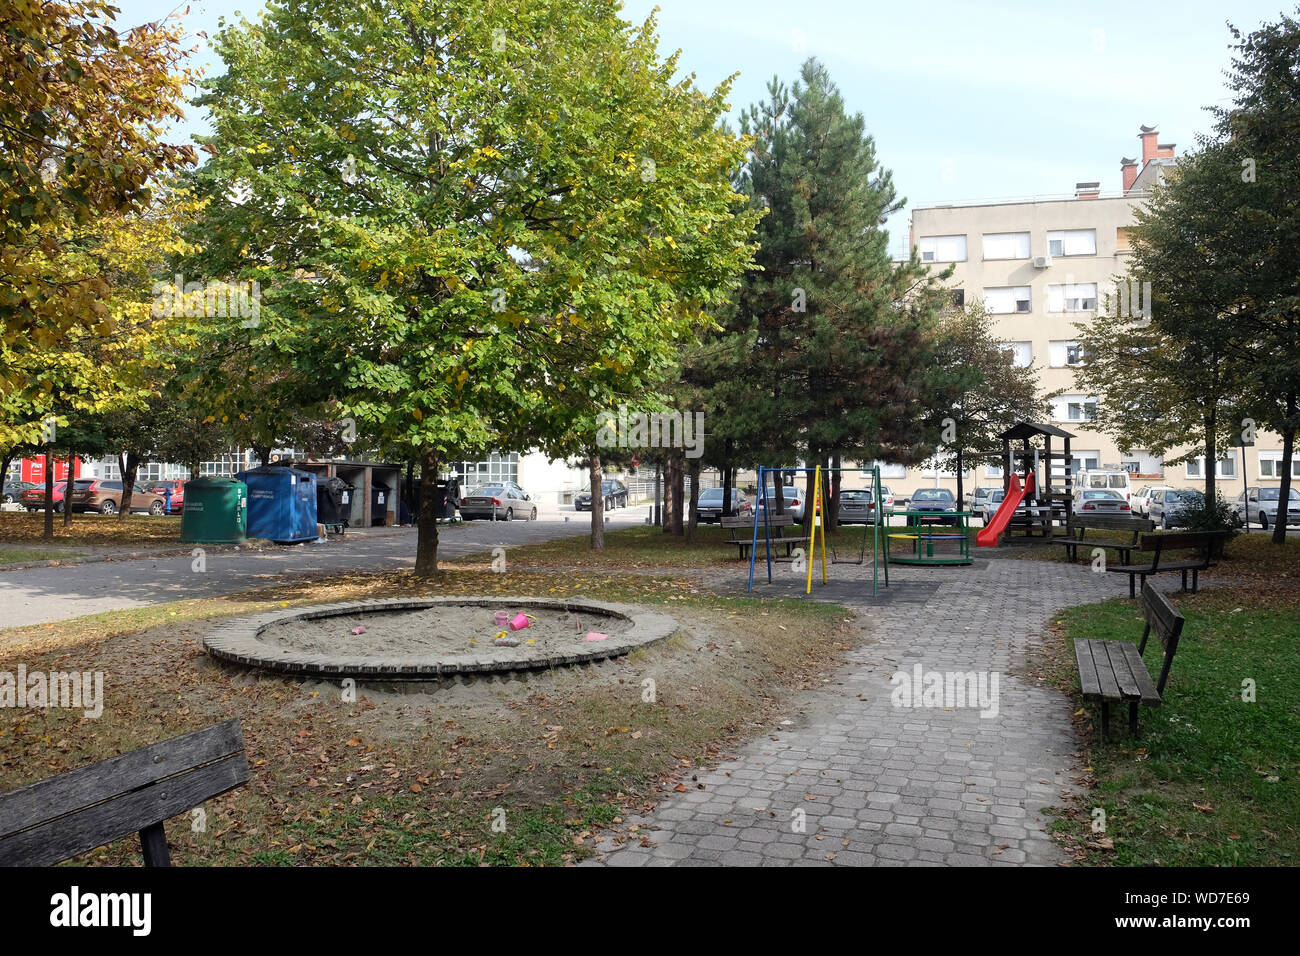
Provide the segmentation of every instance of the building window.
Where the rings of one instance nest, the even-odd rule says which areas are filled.
[[[1074,284],[1051,285],[1047,286],[1048,300],[1048,311],[1053,313],[1085,311],[1095,311],[1097,299],[1097,283],[1078,283]]]
[[[1096,255],[1096,229],[1084,229],[1082,230],[1067,230],[1051,231],[1047,232],[1048,246],[1048,254],[1054,257],[1061,256],[1091,256]]]
[[[1026,368],[1032,365],[1033,358],[1032,343],[1027,341],[1005,342],[1004,352],[1008,353],[1012,366],[1020,368]]]
[[[1231,452],[1217,462],[1215,472],[1217,478],[1233,478],[1237,476],[1236,467],[1236,454]],[[1186,477],[1190,479],[1195,478],[1204,478],[1204,455],[1186,462]]]
[[[1094,421],[1096,418],[1097,402],[1081,401],[1067,402],[1067,417],[1069,421]]]
[[[1281,464],[1282,455],[1281,451],[1259,451],[1259,478],[1280,480],[1283,470]],[[1291,465],[1292,478],[1300,478],[1300,459],[1293,454]]]
[[[997,461],[991,460],[985,465],[985,476],[988,478],[995,478],[1000,479],[1004,477],[1004,470],[1001,463]]]
[[[921,237],[919,243],[920,256],[923,262],[963,262],[967,260],[967,241],[965,235],[952,235],[948,236],[939,236]]]
[[[1077,474],[1082,471],[1097,470],[1100,466],[1100,451],[1086,450],[1072,453],[1071,464],[1071,474]]]
[[[1030,287],[995,287],[983,289],[985,308],[992,314],[1030,313],[1031,309],[1031,294]]]
[[[1084,364],[1086,357],[1085,351],[1079,343],[1070,341],[1050,341],[1049,346],[1049,357],[1051,367],[1057,368],[1078,366]]]
[[[964,289],[948,289],[950,296],[952,307],[958,309],[963,308],[965,304],[965,296]]]
[[[452,463],[442,477],[447,477],[453,472],[458,475],[461,486],[466,489],[472,489],[479,486],[507,482],[518,483],[518,455],[514,453],[504,454],[493,453],[484,460],[466,460]]]
[[[1028,259],[1030,255],[1030,232],[1014,233],[984,234],[983,239],[983,258],[987,260],[999,260]]]

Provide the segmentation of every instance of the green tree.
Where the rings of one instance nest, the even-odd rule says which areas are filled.
[[[631,28],[619,18],[615,0],[542,0],[514,6],[480,0],[410,3],[269,3],[260,22],[226,26],[214,41],[228,72],[208,82],[198,102],[212,112],[214,133],[203,145],[213,156],[198,176],[213,204],[202,229],[211,240],[197,269],[205,275],[259,280],[263,293],[258,342],[269,365],[308,382],[326,383],[343,412],[386,444],[421,462],[423,490],[416,569],[422,576],[438,569],[433,479],[450,455],[494,447],[537,447],[561,458],[591,444],[597,414],[655,379],[725,296],[750,257],[751,218],[730,215],[737,198],[727,179],[745,144],[717,129],[728,85],[707,94],[674,77],[677,57],[658,58],[653,20]]]
[[[941,391],[955,395],[950,406],[932,410],[941,434],[937,457],[952,458],[957,473],[957,502],[964,501],[963,475],[969,465],[1002,457],[1001,433],[1020,421],[1033,421],[1045,408],[1039,393],[1037,373],[1033,369],[1015,367],[1010,342],[996,336],[993,321],[982,306],[973,304],[945,315],[936,350],[936,364],[942,371]]]
[[[882,168],[861,114],[849,114],[824,65],[809,59],[791,92],[774,78],[765,101],[743,115],[742,130],[757,139],[742,179],[755,207],[767,211],[758,227],[760,271],[748,276],[738,300],[738,318],[751,341],[745,380],[754,384],[747,411],[738,412],[752,425],[762,424],[771,456],[777,461],[801,454],[807,463],[828,465],[834,457],[914,463],[933,451],[938,435],[923,415],[926,403],[946,398],[935,394],[933,351],[940,309],[948,299],[936,280],[914,254],[907,263],[892,263],[884,221],[906,201],[895,193],[891,172]],[[838,498],[838,473],[828,513],[833,522]]]

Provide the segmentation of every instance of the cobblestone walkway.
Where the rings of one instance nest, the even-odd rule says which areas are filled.
[[[658,828],[648,834],[653,846],[607,837],[589,865],[1054,865],[1065,857],[1045,831],[1043,808],[1063,803],[1062,791],[1070,791],[1077,747],[1066,697],[1023,677],[1028,650],[1043,639],[1043,625],[1058,609],[1126,594],[1119,577],[1054,563],[993,559],[965,568],[891,568],[891,588],[875,601],[870,596],[870,567],[838,566],[831,570],[836,585],[821,594],[857,607],[871,628],[868,637],[827,685],[793,698],[788,720],[742,748],[736,758],[697,776],[704,789],[666,793],[651,816],[626,821]],[[926,672],[983,672],[998,679],[996,712],[982,717],[979,707],[900,707],[891,703],[893,673],[913,674],[917,664]],[[776,592],[802,595],[802,587],[791,587],[788,566]],[[734,591],[735,574],[709,583]]]

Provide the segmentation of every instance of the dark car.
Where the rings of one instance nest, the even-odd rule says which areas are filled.
[[[13,503],[18,501],[22,492],[31,489],[36,489],[41,488],[36,483],[19,480],[12,480],[4,482],[3,487],[2,499],[3,503]]]
[[[604,509],[609,510],[628,507],[629,499],[628,488],[620,481],[606,478],[602,483],[602,496],[604,500]],[[584,488],[575,496],[574,505],[576,511],[584,511],[591,510],[592,504],[591,490],[589,486]]]
[[[1185,514],[1187,510],[1200,507],[1204,499],[1202,493],[1194,490],[1166,490],[1151,498],[1148,508],[1148,517],[1157,523],[1160,528],[1167,529],[1185,524]]]
[[[44,485],[37,485],[20,492],[19,498],[20,502],[29,512],[43,510],[45,494]],[[67,484],[67,481],[59,481],[54,484],[52,492],[53,508],[54,512],[61,512],[63,507],[63,499]]]
[[[957,524],[957,517],[944,517],[944,515],[953,514],[958,510],[955,495],[950,490],[942,488],[924,488],[916,490],[911,498],[908,507],[911,512],[933,512],[936,516],[935,523],[944,524]]]
[[[722,516],[723,488],[709,488],[701,490],[698,501],[698,520],[703,523],[720,522]],[[752,516],[753,509],[752,502],[741,490],[733,488],[731,492],[731,516],[736,517]]]

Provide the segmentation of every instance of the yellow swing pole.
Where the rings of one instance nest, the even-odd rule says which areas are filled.
[[[811,519],[809,529],[808,566],[806,589],[806,594],[811,594],[811,589],[817,532],[820,527],[821,534],[821,556],[823,584],[827,583],[825,532],[822,504],[822,490],[820,465],[815,467],[812,499],[811,504]]]

